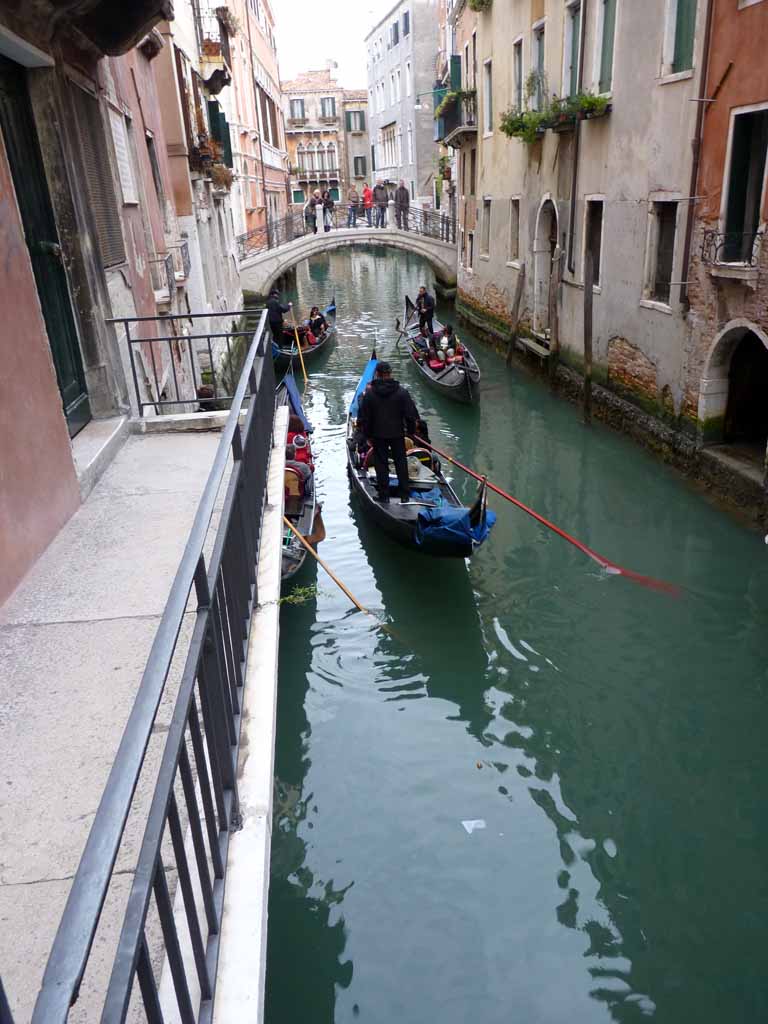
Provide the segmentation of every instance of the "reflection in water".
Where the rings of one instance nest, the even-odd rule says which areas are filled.
[[[768,579],[760,541],[711,507],[669,471],[617,434],[581,427],[576,411],[480,346],[484,396],[479,411],[455,406],[425,389],[395,353],[393,325],[405,290],[413,293],[426,274],[420,261],[378,250],[336,252],[297,270],[301,308],[335,291],[339,307],[338,342],[313,377],[308,409],[317,429],[318,474],[328,535],[322,554],[357,596],[393,626],[394,638],[354,611],[323,576],[316,602],[282,609],[277,787],[270,907],[268,1024],[372,1021],[509,1022],[749,1022],[768,1018],[763,962],[768,936],[768,887],[760,856],[768,838],[765,761]],[[434,440],[610,558],[682,585],[686,596],[678,602],[604,573],[516,510],[495,504],[499,517],[492,539],[469,565],[438,563],[400,549],[359,517],[344,471],[344,421],[349,400],[373,342],[391,360],[428,420]],[[475,483],[455,474],[453,482],[466,501]],[[460,823],[481,818],[487,827],[468,835]]]

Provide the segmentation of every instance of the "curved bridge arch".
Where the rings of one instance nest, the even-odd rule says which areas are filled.
[[[393,229],[378,229],[358,228],[336,230],[329,233],[303,236],[277,248],[246,257],[239,264],[242,286],[260,296],[267,295],[270,288],[278,278],[303,261],[313,255],[347,247],[357,247],[371,245],[381,245],[422,256],[431,266],[440,285],[447,289],[455,288],[457,279],[456,260],[456,245],[412,231]]]

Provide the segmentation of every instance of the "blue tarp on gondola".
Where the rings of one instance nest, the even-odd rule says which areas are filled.
[[[446,547],[464,547],[468,550],[474,550],[484,542],[496,520],[496,514],[487,508],[476,525],[472,525],[470,508],[443,507],[422,509],[419,513],[415,536],[416,545],[421,545],[428,541],[432,545],[445,544]]]
[[[352,402],[350,408],[350,414],[353,418],[357,418],[360,398],[368,385],[373,378],[378,362],[377,358],[371,358],[368,363],[358,385]]]
[[[292,412],[301,419],[306,433],[312,432],[313,428],[306,416],[304,412],[299,391],[294,378],[289,372],[284,379],[284,383],[287,391]]]

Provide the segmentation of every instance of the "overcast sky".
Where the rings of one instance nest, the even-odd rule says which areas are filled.
[[[334,60],[339,64],[334,73],[340,85],[346,88],[367,88],[364,39],[370,29],[394,5],[394,0],[303,0],[278,0],[272,4],[275,15],[281,79],[287,80],[296,76],[299,72],[325,68],[327,60]]]

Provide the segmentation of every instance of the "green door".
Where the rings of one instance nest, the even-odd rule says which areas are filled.
[[[0,129],[5,145],[48,336],[70,436],[74,436],[90,420],[91,415],[82,362],[61,252],[23,68],[0,56]]]

